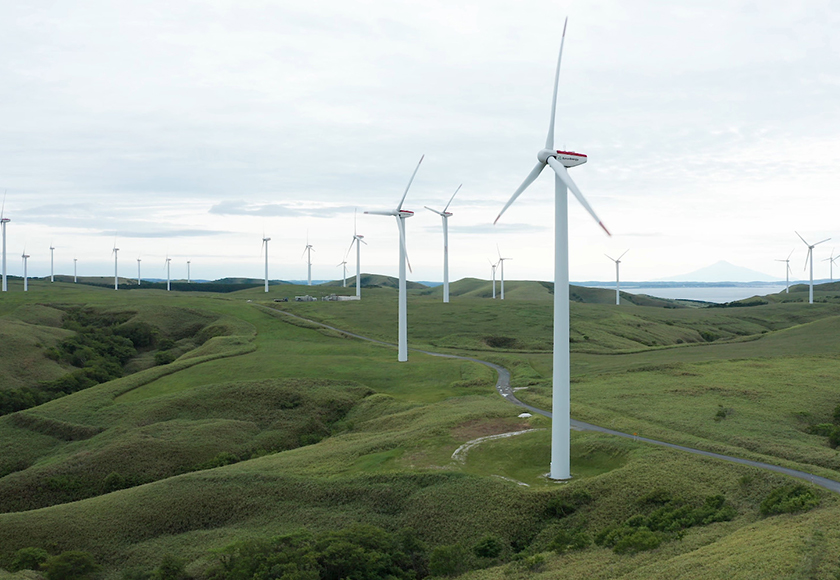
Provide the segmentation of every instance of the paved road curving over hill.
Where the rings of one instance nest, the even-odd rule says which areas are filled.
[[[805,472],[762,462],[745,459],[688,447],[633,435],[572,419],[571,424],[573,429],[584,431],[594,431],[670,448],[703,456],[772,471],[807,481],[830,491],[840,494],[840,482]],[[510,372],[500,365],[470,357],[439,353],[412,348],[410,350],[432,356],[470,361],[489,367],[497,372],[496,391],[510,403],[551,419],[552,413],[527,404],[516,398],[510,383]],[[259,308],[303,321],[352,337],[382,345],[396,348],[397,345],[363,336],[308,319],[283,311],[256,304]]]

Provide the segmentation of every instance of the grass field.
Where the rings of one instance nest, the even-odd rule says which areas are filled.
[[[0,331],[8,334],[9,356],[0,360],[3,371],[20,378],[12,363],[19,352],[39,360],[43,346],[67,336],[57,304],[82,304],[104,311],[131,311],[169,337],[184,336],[179,358],[20,412],[0,418],[0,568],[9,566],[16,550],[34,545],[55,553],[72,549],[88,550],[104,567],[105,578],[119,578],[126,569],[150,572],[168,554],[184,559],[188,574],[201,579],[217,559],[212,551],[245,539],[267,538],[305,528],[317,533],[366,522],[392,532],[412,528],[429,547],[473,546],[489,533],[505,546],[501,559],[481,561],[463,578],[832,578],[840,572],[839,499],[819,489],[820,507],[801,513],[762,517],[758,506],[771,491],[789,482],[783,476],[595,433],[572,433],[572,481],[561,485],[547,480],[550,422],[541,416],[524,419],[495,393],[493,372],[475,363],[411,353],[409,363],[397,364],[395,349],[357,340],[267,311],[255,304],[278,308],[385,341],[395,340],[396,292],[388,287],[364,289],[362,302],[273,303],[272,299],[299,294],[354,293],[353,288],[274,285],[267,296],[260,287],[222,294],[134,289],[123,293],[91,286],[35,281],[26,295],[13,286],[0,302]],[[675,308],[668,301],[614,306],[595,293],[572,305],[573,416],[615,429],[801,468],[837,479],[840,462],[823,437],[806,433],[808,425],[828,422],[840,401],[839,310],[831,288],[816,293],[823,300],[813,306],[769,296],[766,304],[739,308]],[[550,409],[551,294],[548,285],[507,281],[505,302],[486,299],[487,281],[466,280],[453,285],[453,303],[441,305],[437,289],[414,289],[409,299],[410,346],[461,353],[501,363],[511,370],[519,398]],[[651,550],[625,555],[590,542],[600,531],[651,511],[644,499],[653,492],[665,492],[693,507],[718,494],[736,511],[733,519],[687,529]],[[587,547],[561,555],[551,550],[555,536],[574,532],[591,539]],[[557,516],[556,502],[573,502],[572,513]]]

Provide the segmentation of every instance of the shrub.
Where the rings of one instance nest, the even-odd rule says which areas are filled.
[[[159,351],[154,355],[155,364],[159,366],[169,364],[173,362],[177,358],[176,354],[170,351]]]
[[[48,580],[87,580],[93,578],[100,568],[96,563],[92,555],[86,552],[80,551],[65,551],[59,555],[48,558],[43,567]]]
[[[33,547],[28,547],[17,550],[10,566],[10,571],[14,572],[26,569],[31,570],[38,570],[43,563],[49,558],[49,554],[44,549]]]
[[[807,430],[807,433],[826,437],[830,437],[837,427],[833,424],[829,423],[822,423],[809,426]]]
[[[831,447],[836,449],[840,444],[840,427],[835,427],[828,436],[828,442]]]
[[[455,576],[464,573],[470,568],[469,561],[469,552],[460,544],[452,544],[454,545],[439,546],[435,547],[430,554],[429,563],[429,570],[432,576]]]
[[[590,538],[585,532],[581,531],[572,532],[565,530],[561,530],[555,537],[549,546],[550,549],[560,554],[570,551],[586,549],[591,542]]]
[[[500,555],[504,547],[502,542],[496,537],[488,534],[473,547],[473,552],[477,557],[484,558],[495,558]]]
[[[664,541],[664,534],[655,532],[642,528],[620,536],[613,547],[614,552],[618,554],[630,554],[655,549]]]
[[[154,571],[151,576],[151,580],[184,580],[188,577],[185,571],[185,561],[168,554],[163,557],[160,565]]]
[[[807,511],[819,505],[820,500],[816,493],[802,484],[796,484],[778,488],[774,490],[764,499],[760,505],[760,513],[765,516],[786,513],[791,513]]]

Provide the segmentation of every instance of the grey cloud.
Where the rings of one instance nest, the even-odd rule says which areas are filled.
[[[297,207],[279,203],[252,204],[242,201],[225,200],[211,207],[208,213],[220,215],[239,215],[265,217],[330,217],[351,212],[356,208],[352,206],[340,206],[326,207],[304,206]]]
[[[174,229],[172,230],[142,231],[121,231],[116,232],[120,238],[164,238],[195,237],[225,235],[233,232],[217,230],[189,229]],[[98,235],[107,236],[115,236],[115,231],[101,231]]]

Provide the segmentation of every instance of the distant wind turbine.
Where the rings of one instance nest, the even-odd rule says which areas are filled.
[[[500,253],[499,248],[497,244],[497,250],[499,258],[498,263],[500,267],[500,300],[504,300],[504,262],[507,260],[512,260],[512,258],[503,258]]]
[[[265,237],[265,233],[263,235],[261,247],[261,254],[264,249],[265,255],[265,272],[264,276],[265,282],[265,293],[269,292],[268,262],[268,242],[272,239],[269,237]]]
[[[622,257],[630,250],[628,249],[616,259],[611,258],[610,255],[604,255],[614,262],[615,262],[616,270],[616,305],[620,305],[620,292],[619,271],[619,267]]]
[[[74,283],[77,283],[77,258],[74,257],[73,261],[74,263]]]
[[[839,256],[836,257],[833,255],[834,249],[833,247],[832,250],[830,257],[823,260],[821,261],[828,261],[830,266],[830,280],[833,281],[833,266]]]
[[[171,290],[170,282],[171,284],[170,273],[170,264],[171,260],[172,259],[167,256],[165,260],[165,265],[167,276],[167,291]]]
[[[189,260],[188,259],[186,263],[187,269],[187,283],[189,283],[191,282],[190,277],[190,267],[191,261]]]
[[[809,304],[813,304],[813,250],[815,246],[830,240],[831,237],[811,245],[797,232],[795,232],[800,239],[808,246],[808,251],[806,257],[806,261],[804,269],[807,268],[810,262],[810,272],[809,295]]]
[[[23,288],[24,292],[28,291],[28,259],[31,256],[25,253],[25,247],[22,254],[23,270]]]
[[[449,201],[441,212],[427,206],[425,208],[441,216],[443,227],[444,251],[443,288],[443,303],[449,303],[449,276],[448,253],[448,220],[453,214],[447,210],[452,201],[462,186],[462,183],[456,189]]]
[[[343,266],[343,273],[342,286],[346,288],[347,272],[347,262],[348,261],[344,260],[343,261],[339,263],[336,267],[341,266]]]
[[[566,480],[571,478],[570,463],[570,379],[569,356],[569,294],[567,188],[571,190],[577,199],[607,233],[609,232],[594,212],[565,168],[584,164],[587,160],[586,155],[569,151],[556,150],[554,146],[554,128],[559,76],[567,19],[566,19],[557,63],[548,132],[544,148],[537,153],[538,162],[501,211],[496,222],[506,210],[539,175],[548,164],[555,173],[555,257],[553,363],[553,375],[552,398],[553,406],[550,478],[556,480]]]
[[[488,259],[491,266],[492,278],[492,298],[495,299],[496,297],[496,270],[499,263],[494,263]]]
[[[11,220],[5,217],[4,213],[5,205],[5,199],[6,195],[4,191],[4,196],[2,206],[0,209],[0,228],[2,228],[2,291],[4,292],[8,291],[7,280],[7,269],[6,246],[6,224]]]
[[[50,268],[51,266],[50,281],[51,283],[54,282],[54,251],[56,248],[51,244],[49,250],[50,248]]]
[[[360,264],[360,244],[364,243],[366,245],[368,244],[363,240],[364,236],[357,233],[356,224],[356,211],[354,208],[354,235],[345,257],[345,261],[349,253],[352,249],[354,244],[356,244],[356,297],[361,298]]]
[[[139,287],[141,284],[141,261],[142,261],[140,257],[138,257],[137,260],[137,269],[138,267],[137,274],[137,283]]]
[[[795,250],[796,249],[792,250],[787,259],[781,260],[783,259],[776,259],[775,261],[783,262],[786,263],[786,293],[789,293],[789,277],[791,270],[789,263],[790,262],[790,258]]]
[[[399,285],[398,308],[398,362],[404,362],[408,361],[407,334],[407,305],[406,282],[406,263],[411,272],[410,263],[408,259],[406,247],[405,220],[413,216],[413,211],[401,209],[410,187],[424,157],[422,155],[410,179],[403,195],[396,209],[383,211],[366,211],[365,214],[392,216],[396,218],[399,231]]]
[[[114,257],[115,272],[114,275],[114,286],[115,290],[118,290],[118,254],[119,248],[116,247],[116,240],[115,238],[114,246],[112,250]]]
[[[307,275],[308,285],[310,286],[312,285],[311,266],[311,252],[314,251],[314,247],[309,243],[308,238],[308,233],[307,235],[307,243],[301,256],[302,258],[305,253],[307,256],[308,273]]]

